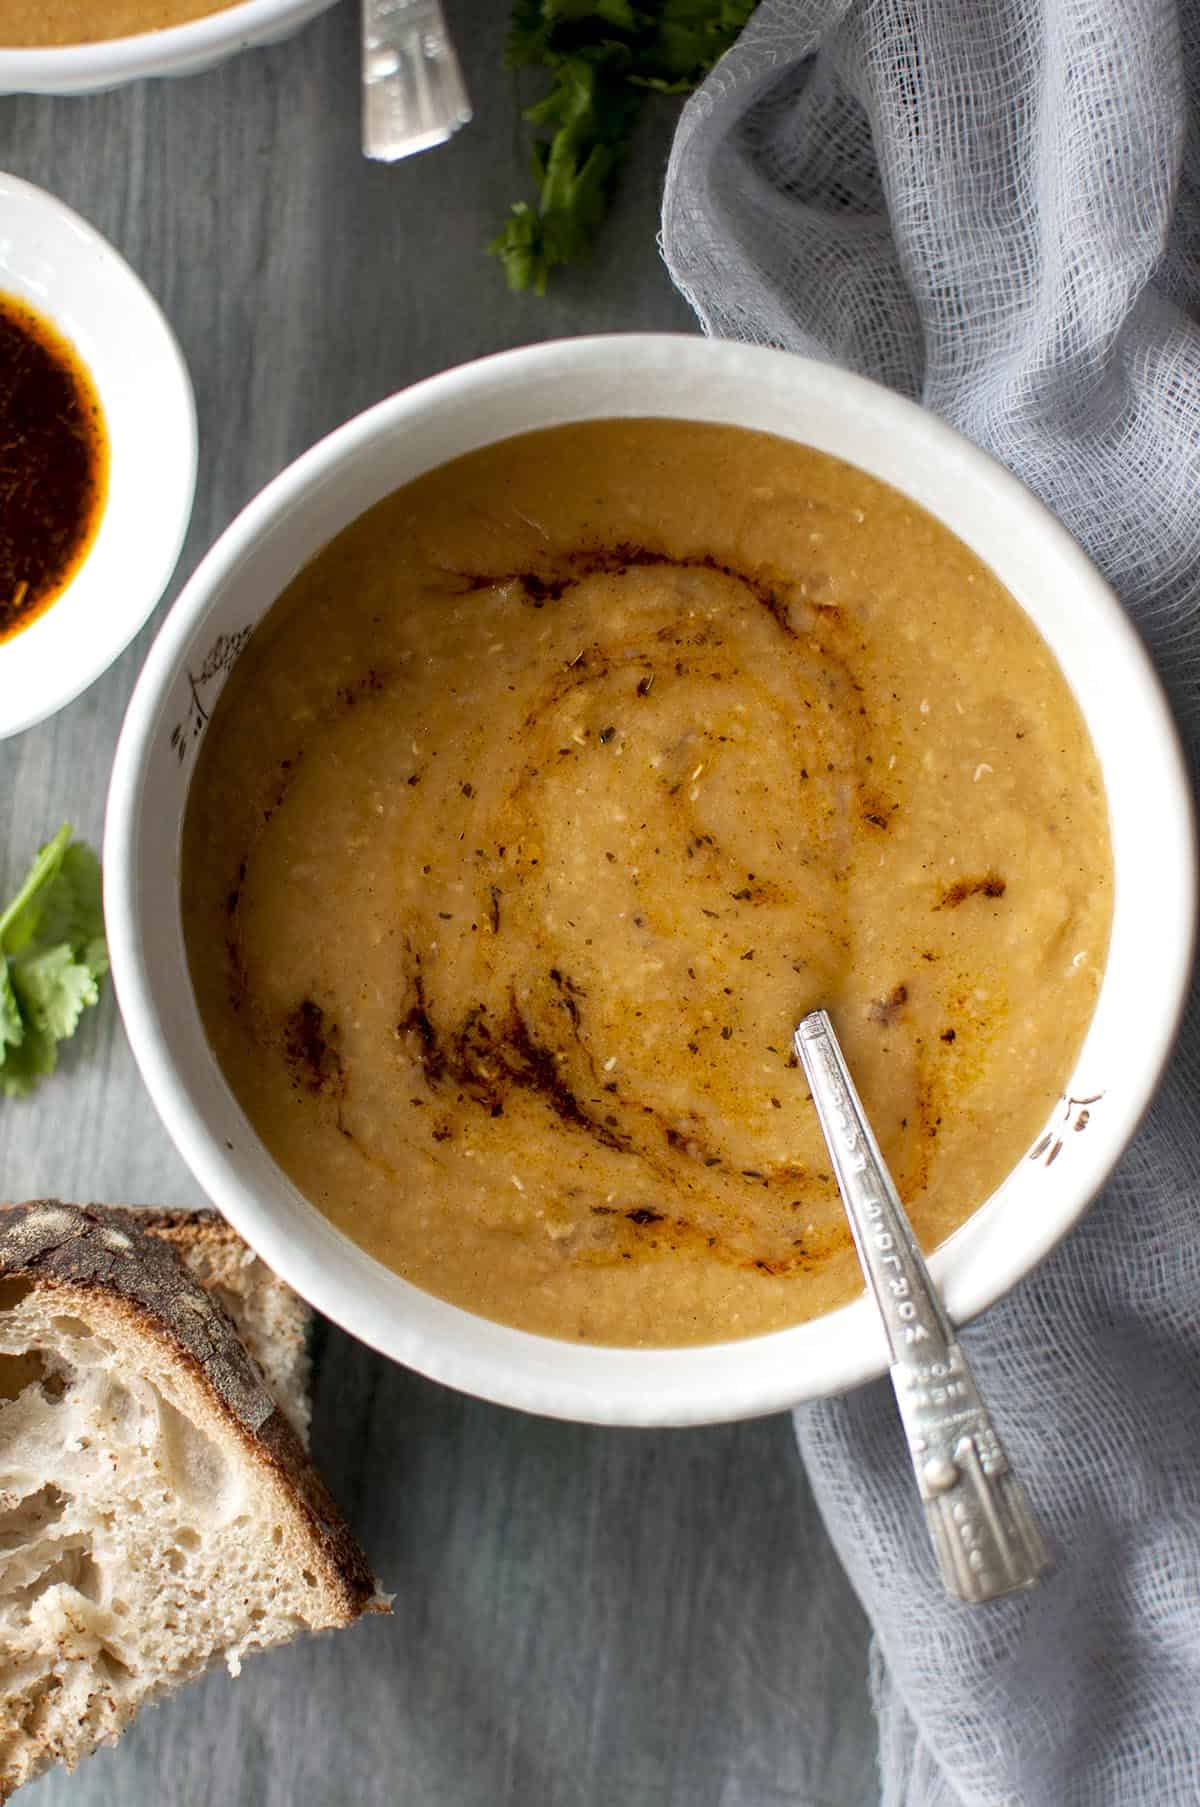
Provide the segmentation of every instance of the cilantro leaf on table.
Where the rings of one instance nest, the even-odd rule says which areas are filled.
[[[8,1097],[22,1096],[57,1065],[57,1044],[73,1035],[84,1010],[99,1001],[99,981],[109,966],[103,921],[100,862],[90,848],[71,839],[71,826],[67,825],[40,851],[17,893],[0,915],[0,1088]]]
[[[32,1091],[40,1079],[53,1072],[57,1063],[57,1049],[53,1038],[43,1032],[27,1028],[19,1044],[7,1047],[5,1060],[0,1069],[0,1087],[8,1098],[21,1097]]]
[[[543,68],[552,78],[546,97],[525,110],[524,118],[537,129],[531,158],[538,203],[515,202],[506,225],[487,248],[501,259],[511,289],[544,293],[551,270],[584,257],[608,209],[619,170],[647,91],[682,94],[693,89],[735,39],[755,8],[754,0],[598,0],[515,0],[506,56],[510,68]]]
[[[99,1001],[98,982],[88,965],[76,960],[69,943],[29,951],[11,961],[10,982],[26,1024],[57,1042],[73,1035],[83,1010]]]
[[[19,1046],[23,1040],[24,1030],[19,1004],[9,976],[7,960],[0,960],[0,1057],[6,1048]]]

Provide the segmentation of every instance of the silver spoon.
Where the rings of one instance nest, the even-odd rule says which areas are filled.
[[[443,143],[473,117],[456,52],[448,33],[440,0],[362,0],[362,146],[365,157],[391,162]]]
[[[892,1355],[890,1371],[938,1565],[947,1590],[967,1602],[980,1603],[1035,1585],[1050,1559],[1020,1483],[1011,1468],[941,1302],[861,1104],[827,1013],[820,1009],[804,1017],[794,1033],[794,1047],[809,1084],[865,1276],[886,1331]]]

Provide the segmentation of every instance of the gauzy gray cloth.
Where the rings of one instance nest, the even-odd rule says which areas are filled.
[[[711,333],[777,345],[850,366],[915,395],[1011,468],[1054,509],[1114,583],[1153,651],[1196,765],[1200,661],[1200,143],[1200,12],[1161,0],[765,0],[741,40],[685,109],[669,166],[662,241],[672,275]],[[1053,1574],[1034,1592],[979,1609],[948,1601],[937,1582],[887,1382],[796,1412],[797,1434],[830,1535],[873,1622],[872,1676],[881,1737],[881,1796],[887,1807],[1050,1807],[1200,1804],[1200,1017],[1194,995],[1177,1054],[1151,1114],[1107,1191],[1060,1249],[962,1338],[1058,1558]],[[809,1675],[788,1677],[792,1688],[825,1686],[819,1649]],[[819,1553],[801,1552],[817,1588],[825,1585]]]

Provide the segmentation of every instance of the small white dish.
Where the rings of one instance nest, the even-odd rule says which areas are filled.
[[[0,739],[10,736],[48,717],[80,694],[113,662],[150,616],[174,570],[191,514],[197,466],[197,428],[192,387],[182,355],[160,308],[128,265],[93,228],[52,196],[21,180],[0,172],[0,291],[26,302],[73,344],[98,393],[110,450],[108,491],[92,546],[60,597],[13,638],[0,642]]]
[[[24,92],[62,95],[102,91],[145,77],[185,75],[201,71],[242,50],[279,41],[328,8],[335,0],[245,0],[241,3],[177,26],[113,40],[60,47],[21,49],[0,46],[0,94]]]
[[[886,1372],[888,1342],[866,1298],[797,1327],[736,1342],[672,1349],[605,1348],[535,1336],[482,1318],[418,1289],[356,1247],[308,1202],[269,1156],[232,1095],[208,1045],[189,981],[179,904],[181,829],[196,753],[223,684],[249,634],[298,570],[347,524],[393,489],[464,453],[520,432],[577,420],[635,416],[723,422],[793,438],[856,464],[928,508],[988,564],[1041,631],[1078,701],[1100,761],[1110,812],[1116,890],[1111,945],[1094,1017],[1062,1098],[1004,1184],[929,1260],[952,1321],[963,1324],[1017,1284],[1077,1222],[1135,1131],[1167,1057],[1190,978],[1196,909],[1196,856],[1190,786],[1168,707],[1142,644],[1111,590],[1060,523],[1014,477],[935,416],[862,377],[779,351],[692,337],[627,335],[549,343],[488,358],[422,382],[347,423],[286,469],[235,520],[191,579],[152,647],[129,709],[114,763],[105,836],[105,908],[114,980],[132,1048],[165,1127],[202,1186],[257,1252],[312,1304],[373,1347],[433,1378],[497,1402],[552,1416],[609,1424],[680,1425],[760,1415],[839,1391]]]

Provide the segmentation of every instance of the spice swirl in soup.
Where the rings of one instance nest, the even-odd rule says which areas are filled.
[[[847,1300],[861,1284],[833,1178],[789,1038],[800,1015],[829,1007],[918,1233],[933,1247],[986,1198],[1030,1147],[1069,1074],[1097,998],[1112,914],[1107,814],[1097,764],[1076,704],[1048,648],[995,578],[952,534],[893,489],[815,450],[732,427],[616,420],[538,432],[478,451],[401,489],[350,526],[297,578],[251,636],[206,730],[189,798],[184,841],[184,921],[192,978],[213,1049],[252,1125],[297,1186],[350,1237],[418,1285],[479,1313],[552,1336],[645,1346],[723,1340],[793,1324]]]

